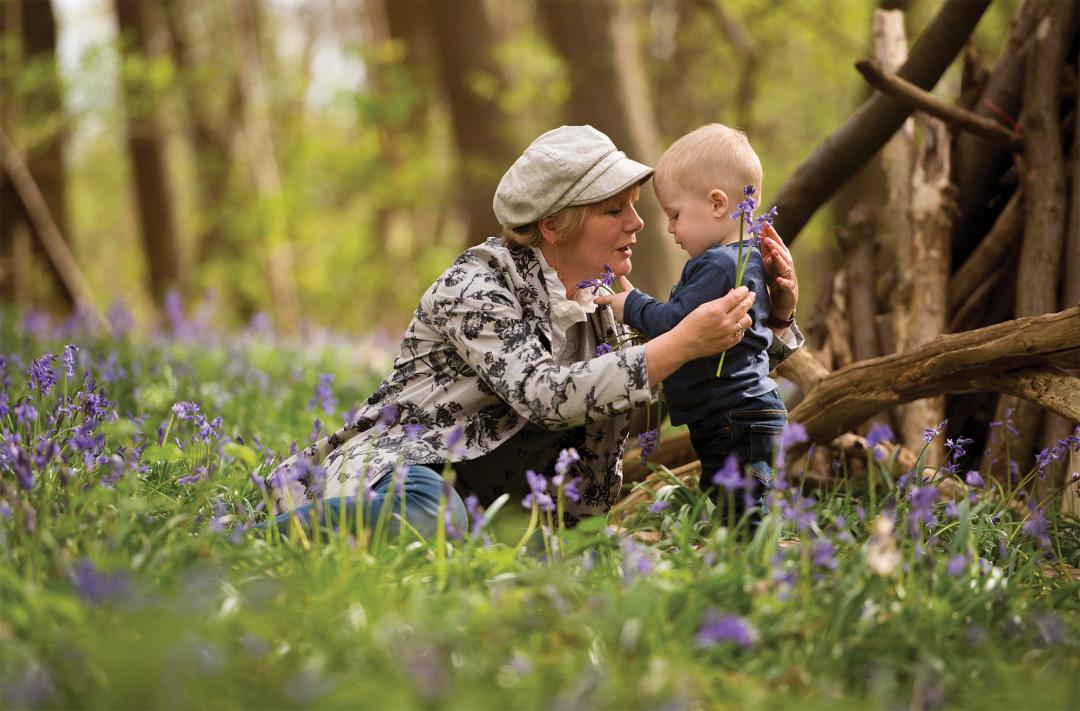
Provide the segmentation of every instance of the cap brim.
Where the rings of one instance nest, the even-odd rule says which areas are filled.
[[[635,184],[642,184],[653,175],[654,169],[628,158],[621,152],[614,152],[603,162],[611,162],[606,166],[601,165],[594,179],[585,185],[579,193],[566,205],[577,206],[597,203],[612,197]]]

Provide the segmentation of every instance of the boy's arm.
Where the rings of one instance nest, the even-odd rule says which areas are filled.
[[[685,283],[668,303],[661,302],[636,289],[627,295],[623,309],[624,323],[642,332],[649,338],[653,338],[672,329],[688,314],[701,304],[721,297],[728,293],[733,287],[728,277],[720,266],[713,261],[703,260],[685,277]]]

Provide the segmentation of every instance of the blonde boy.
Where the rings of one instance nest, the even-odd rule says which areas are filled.
[[[786,409],[770,377],[770,351],[782,351],[779,335],[793,325],[796,293],[777,293],[776,304],[771,303],[761,251],[765,248],[770,269],[794,283],[793,266],[781,259],[772,240],[780,241],[770,225],[763,233],[761,247],[752,244],[747,233],[743,248],[751,250],[742,282],[757,295],[750,313],[753,323],[738,344],[727,351],[720,376],[716,376],[720,355],[689,362],[663,382],[673,425],[687,424],[702,465],[701,489],[706,490],[714,484],[729,491],[743,489],[735,515],[761,495],[757,485],[769,486],[774,439],[786,423]],[[760,161],[743,132],[718,124],[708,124],[680,138],[663,155],[656,166],[654,189],[668,219],[668,231],[690,257],[666,304],[635,289],[609,297],[616,317],[651,338],[669,330],[698,305],[722,296],[734,288],[739,251],[740,225],[733,217],[748,185],[759,195],[763,175]],[[755,479],[744,480],[742,473],[748,465]]]

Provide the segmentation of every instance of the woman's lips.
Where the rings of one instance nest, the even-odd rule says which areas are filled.
[[[619,248],[616,250],[622,253],[628,257],[632,255],[632,245],[627,245],[627,246]]]

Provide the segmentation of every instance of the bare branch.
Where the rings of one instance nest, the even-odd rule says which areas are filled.
[[[1023,142],[1020,137],[998,124],[960,107],[945,102],[891,73],[885,71],[875,62],[867,60],[860,60],[855,63],[856,69],[860,72],[870,85],[888,95],[903,101],[913,109],[922,111],[938,118],[957,129],[975,134],[1005,146],[1014,151],[1022,149]]]

